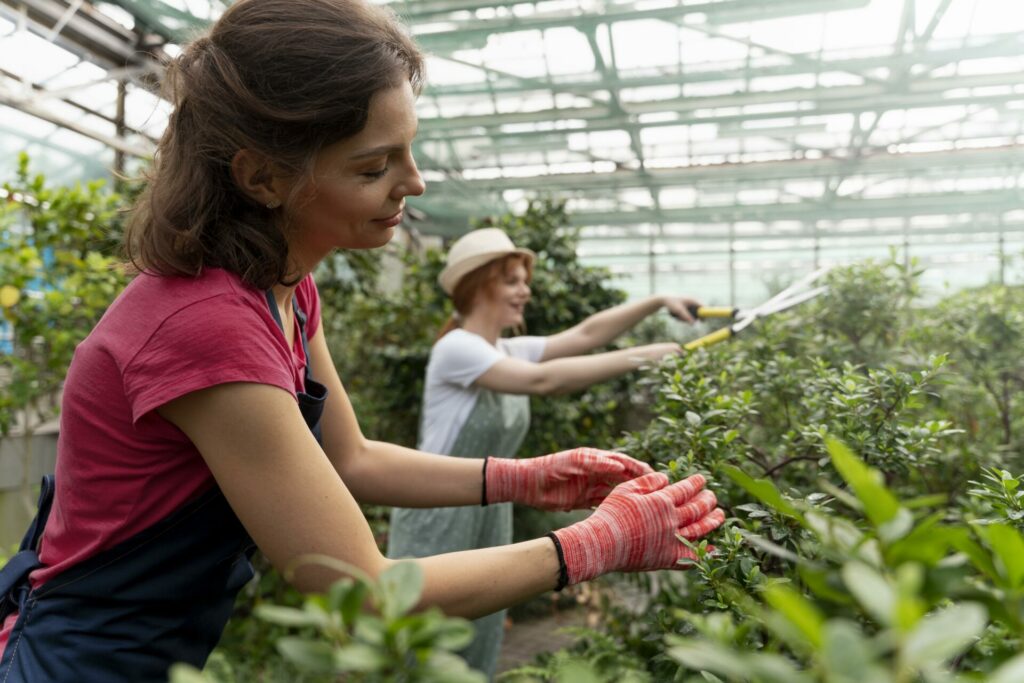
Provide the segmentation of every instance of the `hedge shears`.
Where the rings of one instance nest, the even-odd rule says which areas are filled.
[[[816,270],[799,280],[758,306],[748,309],[741,309],[729,307],[690,306],[688,310],[697,319],[730,318],[734,321],[727,326],[684,344],[683,348],[688,351],[712,345],[730,338],[747,328],[758,319],[788,309],[817,297],[827,290],[827,286],[810,287],[814,282],[820,280],[831,268],[827,267]]]

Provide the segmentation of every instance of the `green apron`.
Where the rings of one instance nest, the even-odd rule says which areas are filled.
[[[418,557],[510,544],[512,537],[512,504],[504,503],[485,506],[467,506],[425,509],[394,508],[391,515],[388,552],[389,558]],[[459,433],[449,455],[479,459],[487,456],[514,457],[530,428],[529,396],[497,393],[481,389],[473,410]],[[460,653],[472,668],[482,671],[493,680],[503,636],[505,614],[503,610],[474,621],[476,635],[472,643]]]

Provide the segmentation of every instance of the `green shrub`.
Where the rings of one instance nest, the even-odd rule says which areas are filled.
[[[320,558],[319,562],[359,577],[339,580],[323,595],[307,595],[301,607],[262,605],[256,608],[255,617],[280,627],[288,634],[275,638],[275,648],[280,657],[295,668],[285,678],[272,677],[268,680],[335,681],[340,676],[354,683],[375,683],[389,681],[407,681],[411,683],[483,683],[486,679],[483,674],[471,670],[454,652],[468,644],[473,634],[471,623],[463,619],[445,617],[437,608],[412,613],[422,594],[423,573],[417,564],[409,562],[395,564],[374,581],[362,576],[360,572],[328,558]],[[185,665],[176,665],[171,672],[171,683],[223,683],[252,680],[257,676],[253,671],[243,677],[214,658],[203,673]],[[286,672],[279,669],[270,676],[278,676]],[[257,675],[263,678],[269,674],[265,669]]]
[[[870,681],[874,682],[976,680],[952,676],[949,671],[985,673],[987,680],[1006,680],[1024,664],[1024,658],[1012,659],[1021,645],[1019,634],[1024,621],[1024,537],[1008,526],[979,526],[944,522],[942,514],[927,513],[928,504],[901,502],[882,482],[881,473],[869,467],[839,442],[829,442],[831,460],[847,488],[830,490],[837,495],[824,506],[789,500],[768,480],[754,480],[735,468],[728,474],[764,507],[795,521],[806,540],[799,555],[777,549],[770,540],[756,536],[758,548],[777,553],[793,568],[788,577],[761,581],[757,591],[745,591],[729,581],[716,584],[714,591],[731,597],[739,607],[740,619],[723,612],[707,615],[685,615],[696,634],[666,636],[667,655],[688,671],[712,673],[726,680],[777,682],[826,681]],[[715,561],[705,557],[697,571],[715,585]]]
[[[17,303],[1,310],[12,329],[12,350],[0,353],[0,374],[6,378],[0,392],[0,435],[21,422],[28,427],[53,417],[59,409],[57,394],[78,343],[87,335],[128,280],[115,253],[120,233],[119,212],[123,205],[120,195],[105,190],[103,180],[70,187],[49,187],[43,174],[30,175],[28,155],[20,154],[16,179],[3,185],[7,200],[0,205],[0,285],[18,291]]]
[[[759,321],[739,338],[663,364],[645,380],[654,395],[651,423],[624,438],[622,448],[679,478],[695,470],[708,472],[730,520],[713,538],[713,555],[703,541],[691,571],[620,577],[613,590],[628,591],[636,604],[606,601],[602,639],[590,637],[543,662],[581,661],[601,681],[632,673],[632,662],[640,661],[651,680],[888,682],[1020,679],[1024,663],[1018,656],[1024,619],[1024,546],[1017,435],[1022,413],[1015,396],[1023,366],[1014,351],[1023,303],[1017,292],[995,287],[959,294],[931,308],[914,305],[916,273],[899,264],[868,262],[832,271],[827,295],[786,314]],[[554,665],[531,672],[542,680],[562,680]]]

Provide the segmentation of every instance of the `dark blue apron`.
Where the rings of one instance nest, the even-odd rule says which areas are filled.
[[[166,518],[129,539],[74,566],[33,591],[27,576],[41,565],[37,552],[55,492],[52,475],[43,479],[38,513],[21,544],[21,549],[0,572],[0,622],[16,610],[19,614],[0,662],[0,683],[166,683],[169,665],[180,661],[201,668],[217,643],[231,613],[237,592],[254,576],[249,559],[256,548],[217,485]],[[300,410],[313,435],[320,441],[320,419],[328,390],[312,378],[304,316],[296,307],[303,347],[306,354],[305,392],[298,392]],[[276,304],[268,291],[268,305],[280,327],[281,323]]]

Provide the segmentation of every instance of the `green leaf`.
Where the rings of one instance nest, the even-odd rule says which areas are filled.
[[[561,683],[602,683],[594,669],[586,662],[575,660],[571,660],[559,667],[555,676],[555,680]]]
[[[388,665],[389,660],[385,652],[370,645],[359,643],[353,643],[333,650],[333,665],[335,670],[348,672],[352,671],[367,672],[380,671]]]
[[[840,681],[870,681],[880,683],[880,679],[866,676],[876,658],[871,649],[867,640],[854,623],[844,620],[835,619],[828,622],[824,627],[823,646],[823,659],[830,676],[829,680],[836,679]]]
[[[916,509],[921,508],[934,507],[945,504],[949,497],[947,494],[940,493],[938,494],[927,494],[908,499],[902,502],[903,507],[910,509]]]
[[[745,663],[742,656],[716,643],[691,639],[684,639],[669,636],[665,639],[668,644],[667,655],[677,662],[695,671],[707,670],[728,678],[743,680],[748,680],[750,672]]]
[[[964,536],[965,529],[938,525],[938,521],[945,516],[946,512],[939,512],[919,522],[909,534],[891,544],[886,550],[886,557],[890,566],[896,566],[908,561],[917,562],[932,567],[946,557],[950,548],[954,547],[957,539]]]
[[[907,535],[913,529],[913,517],[910,511],[904,507],[899,507],[894,518],[878,526],[878,532],[879,538],[883,541],[891,543],[900,539]]]
[[[1024,654],[1020,654],[1005,662],[988,676],[987,683],[1019,683],[1024,680]]]
[[[213,680],[205,675],[200,671],[189,665],[181,663],[176,663],[169,668],[169,683],[214,683]]]
[[[845,583],[861,605],[875,620],[887,626],[891,625],[896,604],[896,593],[888,580],[874,569],[861,562],[851,561],[843,565],[842,574]]]
[[[254,610],[254,614],[259,618],[265,621],[288,627],[320,627],[325,625],[324,614],[304,610],[273,605],[258,605]]]
[[[744,541],[764,552],[794,563],[795,564],[801,562],[801,557],[787,549],[772,542],[756,534],[747,531],[741,528],[737,528],[736,532],[741,535]]]
[[[434,651],[428,661],[426,667],[427,674],[421,679],[425,682],[446,683],[487,683],[487,678],[483,673],[470,669],[463,659],[451,653],[442,651]]]
[[[804,638],[816,648],[820,648],[822,644],[822,630],[824,622],[824,618],[814,605],[797,592],[782,584],[776,583],[768,586],[764,592],[764,597],[767,603],[777,610]]]
[[[386,639],[386,633],[387,629],[383,621],[378,617],[371,614],[364,613],[355,623],[354,633],[357,639],[372,645],[383,647]]]
[[[881,473],[869,467],[853,454],[851,450],[837,440],[830,438],[826,442],[834,467],[856,494],[869,518],[876,527],[882,527],[900,516],[902,509],[893,494],[884,486]],[[887,527],[890,534],[909,531],[909,524],[898,520],[893,527]]]
[[[380,574],[378,584],[382,594],[383,607],[382,611],[386,618],[393,619],[405,614],[415,606],[422,592],[423,580],[423,573],[418,564],[409,561],[396,563]]]
[[[992,560],[991,556],[977,543],[973,540],[965,533],[954,533],[950,532],[950,539],[951,545],[968,557],[973,565],[990,579],[995,582],[999,580],[1000,576],[999,572]]]
[[[440,627],[434,641],[434,647],[452,651],[459,650],[467,646],[473,639],[475,630],[471,621],[458,618],[446,618]]]
[[[347,590],[341,598],[338,608],[340,614],[345,625],[350,627],[358,618],[369,595],[370,589],[364,582],[359,581],[354,583]]]
[[[735,483],[766,505],[784,514],[804,523],[803,516],[789,501],[785,500],[773,483],[765,479],[754,479],[738,468],[731,465],[726,465],[723,470]]]
[[[695,671],[708,671],[729,679],[741,681],[755,680],[759,683],[810,683],[811,679],[799,670],[787,659],[781,656],[772,654],[748,654],[735,651],[711,641],[681,638],[669,635],[665,639],[668,646],[667,653],[672,659]]]
[[[990,526],[978,528],[978,534],[989,544],[1002,566],[1003,574],[1007,580],[1009,587],[1019,590],[1024,582],[1024,539],[1016,529],[1003,524],[995,524]]]
[[[904,664],[915,669],[936,667],[967,648],[984,630],[987,624],[987,612],[982,605],[974,603],[961,603],[925,616],[905,641],[901,650],[901,659]]]
[[[283,637],[278,640],[276,644],[277,649],[284,658],[302,668],[310,671],[326,673],[334,672],[334,650],[328,643],[299,637]]]
[[[853,604],[853,599],[848,595],[829,583],[830,574],[825,571],[814,569],[806,565],[801,565],[796,568],[801,579],[814,594],[821,598],[843,605]],[[835,579],[838,583],[838,574]]]
[[[807,527],[817,535],[825,546],[835,548],[845,553],[853,554],[864,545],[865,537],[864,533],[851,522],[844,518],[825,514],[821,511],[809,511],[806,516]]]

